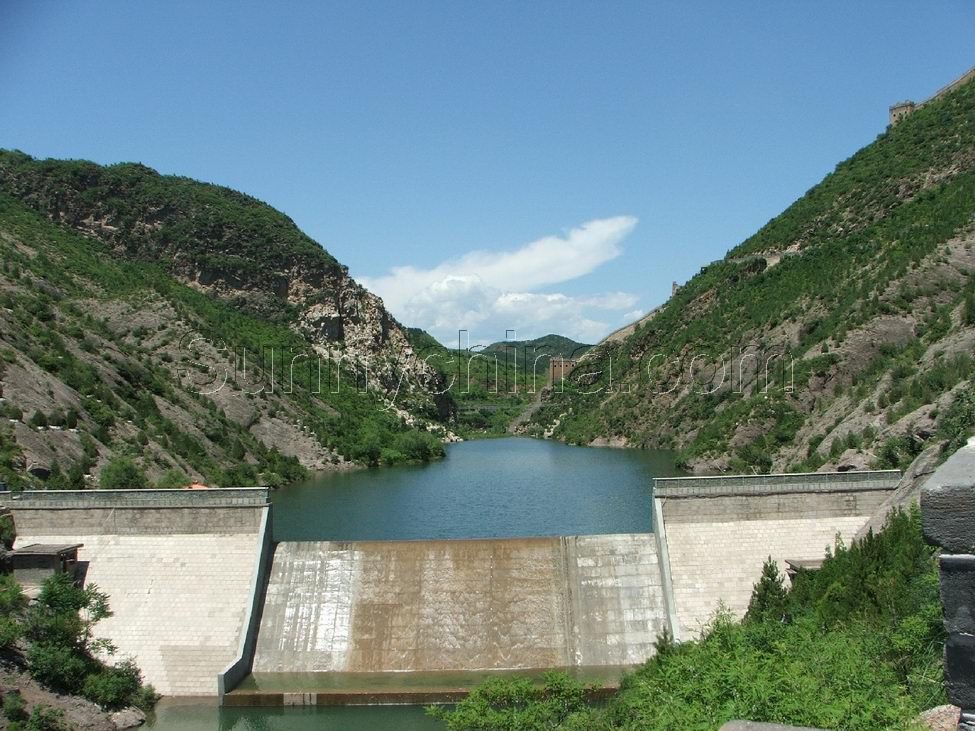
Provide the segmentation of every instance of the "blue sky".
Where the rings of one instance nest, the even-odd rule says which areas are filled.
[[[36,2],[0,0],[0,145],[43,157],[87,158],[104,163],[131,161],[243,190],[283,210],[376,292],[406,324],[426,327],[446,341],[466,327],[478,342],[500,340],[510,328],[525,338],[553,331],[591,341],[665,300],[672,280],[683,281],[762,225],[886,127],[888,105],[903,98],[923,98],[974,64],[975,1],[775,2],[505,3]]]

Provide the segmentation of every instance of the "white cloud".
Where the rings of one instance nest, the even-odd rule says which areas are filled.
[[[548,236],[508,251],[472,251],[459,258],[445,261],[428,270],[409,266],[394,267],[387,275],[374,278],[360,277],[362,284],[379,295],[397,318],[410,325],[422,327],[444,342],[455,343],[458,329],[467,329],[474,340],[486,343],[503,339],[507,329],[516,329],[520,339],[555,332],[588,342],[599,340],[610,328],[609,324],[594,318],[606,313],[633,308],[639,298],[629,293],[613,292],[590,296],[574,296],[533,291],[584,276],[622,253],[621,244],[636,226],[637,220],[629,215],[590,221],[570,230],[563,236]]]

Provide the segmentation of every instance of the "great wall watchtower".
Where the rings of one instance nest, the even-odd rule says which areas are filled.
[[[965,73],[940,89],[928,99],[922,102],[916,103],[910,100],[901,101],[889,107],[889,124],[894,125],[917,110],[921,108],[927,104],[940,98],[975,78],[975,67],[973,67]]]
[[[549,382],[553,384],[557,383],[570,374],[577,364],[576,360],[571,359],[559,356],[555,356],[549,360]]]

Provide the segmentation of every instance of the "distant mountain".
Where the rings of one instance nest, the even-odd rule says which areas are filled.
[[[440,372],[417,357],[402,326],[384,308],[381,300],[350,278],[346,269],[283,214],[241,192],[180,177],[164,176],[138,163],[103,166],[83,161],[36,160],[20,152],[0,151],[0,477],[14,484],[54,471],[51,486],[81,486],[86,472],[97,478],[108,462],[130,460],[149,482],[201,479],[217,485],[296,480],[307,469],[330,469],[353,463],[388,463],[429,459],[442,451],[439,440],[454,409]],[[224,385],[214,375],[231,375]]]
[[[551,393],[528,429],[574,443],[614,443],[678,449],[686,466],[699,471],[812,470],[825,467],[903,466],[927,444],[959,443],[975,421],[975,84],[971,81],[904,118],[831,172],[824,180],[719,261],[706,265],[659,310],[592,350],[559,391]]]
[[[526,355],[533,361],[537,360],[540,366],[547,368],[550,358],[558,356],[568,358],[577,359],[594,346],[580,343],[569,338],[555,334],[549,334],[541,337],[529,340],[496,342],[484,348],[481,353],[497,354],[501,358],[506,353],[510,355],[513,351],[517,352],[519,363]]]
[[[521,424],[528,407],[535,408],[541,391],[549,384],[549,362],[552,357],[578,358],[593,346],[576,342],[566,337],[553,334],[530,340],[499,342],[485,347],[462,351],[446,347],[421,328],[407,328],[407,334],[414,351],[439,370],[444,381],[450,384],[450,395],[458,410],[452,426],[463,435],[507,434],[515,421]]]

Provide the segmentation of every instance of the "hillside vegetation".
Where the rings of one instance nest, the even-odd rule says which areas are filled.
[[[969,83],[888,129],[722,260],[706,266],[629,337],[594,348],[574,372],[564,393],[553,393],[528,430],[580,444],[607,437],[636,446],[677,448],[686,466],[700,471],[814,469],[822,467],[904,466],[931,440],[955,441],[971,427],[974,400],[971,385],[975,321],[975,83]]]
[[[664,637],[657,641],[657,655],[623,679],[620,691],[603,709],[587,705],[583,686],[561,674],[551,674],[542,688],[527,679],[493,680],[479,687],[453,710],[431,709],[433,714],[446,719],[449,731],[489,729],[608,731],[612,729],[668,731],[712,731],[728,720],[740,719],[846,731],[876,731],[880,729],[921,729],[914,720],[921,711],[945,703],[941,654],[944,640],[935,551],[923,542],[918,509],[890,514],[884,531],[847,547],[839,546],[818,571],[800,573],[789,590],[771,560],[754,592],[748,614],[741,624],[718,612],[701,640],[674,645]]]
[[[456,418],[451,427],[463,436],[498,436],[506,434],[513,421],[536,403],[541,392],[548,386],[550,360],[554,357],[579,358],[592,347],[553,333],[530,340],[496,342],[486,346],[472,346],[467,349],[447,348],[427,333],[417,328],[409,328],[407,333],[415,352],[437,370],[448,387],[452,402],[456,405]]]
[[[454,410],[448,396],[438,394],[441,375],[415,356],[403,328],[324,251],[281,214],[240,193],[179,178],[165,177],[136,164],[105,167],[83,162],[37,161],[20,153],[0,152],[0,480],[15,486],[80,487],[99,484],[106,487],[178,486],[197,479],[216,485],[279,484],[299,479],[311,469],[429,460],[443,454],[444,421]]]

